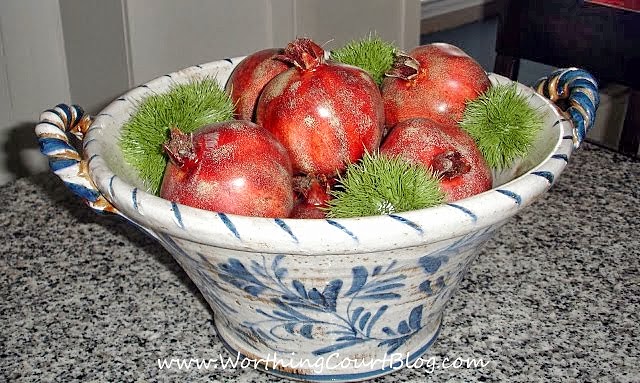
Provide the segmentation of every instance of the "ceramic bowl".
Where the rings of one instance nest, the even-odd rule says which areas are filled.
[[[597,85],[586,72],[575,69],[560,71],[540,82],[540,91],[554,98],[569,98],[574,108],[562,113],[551,100],[522,85],[517,85],[534,107],[544,111],[544,126],[529,155],[510,168],[494,175],[494,188],[476,196],[427,209],[372,217],[341,219],[312,219],[304,220],[256,218],[204,211],[147,194],[133,169],[126,164],[118,145],[119,131],[140,100],[149,95],[167,91],[172,84],[214,76],[222,86],[241,57],[194,66],[161,77],[129,91],[91,119],[76,106],[60,105],[44,112],[36,129],[43,153],[49,157],[52,170],[94,209],[121,215],[159,241],[185,270],[213,309],[217,334],[233,356],[238,352],[272,374],[309,381],[355,381],[386,374],[422,356],[434,342],[441,326],[443,309],[481,247],[511,217],[544,194],[558,178],[593,117],[597,101]],[[72,133],[82,141],[79,151],[68,141]],[[491,73],[492,83],[507,83],[511,80]]]

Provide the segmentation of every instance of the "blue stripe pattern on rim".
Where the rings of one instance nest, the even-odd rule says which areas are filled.
[[[588,132],[594,126],[596,109],[598,108],[600,100],[597,81],[591,74],[584,70],[576,68],[561,68],[554,71],[550,76],[542,78],[537,82],[535,87],[537,92],[555,101],[567,99],[569,106],[565,112],[571,119],[575,135],[574,147],[577,148],[585,138]]]
[[[60,139],[47,137],[43,138],[38,139],[41,152],[46,155],[50,155],[54,152],[61,151],[71,151],[76,152],[76,149],[70,145],[66,142]]]
[[[46,124],[55,127],[57,129],[63,130],[65,128],[61,127],[53,122],[47,120],[43,120],[38,123],[40,124]],[[43,137],[41,139],[45,138],[47,137]],[[53,110],[49,110],[47,111],[51,111]]]
[[[50,169],[54,172],[56,172],[69,167],[72,166],[76,165],[79,161],[72,159],[58,159],[50,158],[49,161],[49,165]]]
[[[157,95],[157,92],[155,91],[147,85],[145,84],[141,85],[137,88],[141,88],[144,89],[152,94]]]
[[[137,194],[138,188],[134,188],[132,191],[132,195],[131,195],[133,207],[139,214],[139,208],[137,198]]]
[[[114,196],[115,193],[114,192],[113,184],[114,180],[116,177],[116,175],[112,175],[109,181],[109,192],[111,196]]]
[[[94,159],[99,157],[99,155],[97,154],[93,154],[87,161],[87,165],[89,165]]]
[[[572,118],[575,130],[576,130],[578,141],[581,142],[583,141],[586,135],[587,128],[585,124],[585,118],[576,108],[572,107],[567,110]]]
[[[49,112],[55,114],[61,118],[61,119],[64,117],[60,116],[60,115],[59,111],[54,109],[47,109],[43,112]],[[43,122],[42,120],[41,122]],[[63,122],[64,124],[64,121]]]
[[[89,175],[84,172],[82,167],[89,163],[81,159],[82,153],[68,141],[71,134],[82,141],[88,127],[86,123],[91,122],[90,118],[84,120],[85,115],[83,109],[76,105],[57,104],[54,108],[45,110],[40,116],[40,120],[36,126],[36,131],[41,152],[48,158],[50,168],[64,183],[66,187],[80,198],[97,213],[110,212],[119,214],[117,210],[106,200],[95,186]]]
[[[463,212],[467,215],[475,222],[477,221],[477,217],[475,213],[474,213],[470,210],[460,205],[455,204],[451,203],[447,203],[447,205],[455,208]]]
[[[59,104],[55,107],[59,109],[64,113],[64,116],[59,113],[56,113],[69,125],[75,125],[75,120],[72,113],[71,108],[69,105],[63,104]]]
[[[99,193],[92,189],[90,189],[79,184],[68,182],[64,182],[65,186],[70,189],[73,193],[83,199],[87,200],[91,202],[95,202],[99,197]]]
[[[82,146],[83,148],[83,150],[87,148],[90,143],[96,141],[94,140],[96,139],[92,138],[88,140],[83,140]]]
[[[584,107],[590,120],[593,121],[595,114],[596,104],[597,100],[592,100],[591,93],[590,91],[583,88],[583,89],[575,89],[572,95],[572,99],[579,104]]]
[[[403,217],[396,215],[392,214],[388,214],[388,216],[399,222],[400,222],[410,227],[416,231],[420,234],[424,234],[424,231],[420,226],[413,222]]]
[[[566,87],[569,93],[578,88],[590,88],[595,87],[597,91],[597,83],[590,73],[582,69],[574,68],[563,69],[561,68],[553,72],[550,77],[560,76],[558,80],[558,92],[566,97],[571,95],[562,94]]]
[[[570,120],[563,118],[562,118],[558,120],[554,123],[553,127],[555,127],[559,125],[563,122],[566,122]]]
[[[555,154],[550,158],[558,159],[563,161],[567,163],[568,163],[569,159],[567,155],[565,154]]]
[[[592,78],[578,78],[573,81],[572,85],[576,90],[589,96],[594,97],[591,103],[595,109],[600,104],[600,99],[599,92],[593,87],[597,86]],[[596,91],[592,93],[590,91]]]
[[[181,212],[179,210],[178,204],[172,200],[171,205],[171,210],[173,211],[176,222],[181,229],[185,228],[184,224],[182,220]]]
[[[359,243],[359,241],[358,237],[345,227],[336,221],[329,219],[324,220],[331,225],[339,229],[348,235],[354,240]]]
[[[241,238],[235,226],[231,220],[230,220],[226,214],[222,213],[218,213],[218,215],[227,228],[232,232],[237,239],[241,240]]]
[[[75,120],[74,118],[73,124],[74,126],[78,124],[81,120],[85,113],[83,109],[80,106],[76,105],[74,105],[70,106],[72,107],[75,115],[74,116]]]
[[[299,241],[290,228],[282,219],[276,218],[274,220],[277,225],[288,234],[289,234],[292,239],[293,239],[295,243],[299,243]]]
[[[517,205],[521,205],[522,201],[522,197],[518,194],[512,191],[504,189],[497,189],[496,191],[502,194],[511,198],[515,201]]]
[[[544,178],[551,184],[554,182],[554,174],[548,171],[535,171],[537,172],[532,172],[531,174]]]
[[[91,125],[87,130],[85,133],[85,135],[94,130],[98,130],[103,129],[103,126],[99,125]]]

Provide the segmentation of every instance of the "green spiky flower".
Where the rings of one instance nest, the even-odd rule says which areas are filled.
[[[393,44],[385,41],[375,35],[372,34],[367,38],[352,41],[331,53],[331,58],[336,61],[346,64],[356,66],[364,70],[370,74],[379,87],[384,77],[384,73],[390,69],[394,61],[396,49]]]
[[[233,102],[214,79],[207,78],[202,80],[173,86],[167,93],[150,96],[139,103],[137,111],[123,126],[119,142],[125,161],[137,170],[140,177],[150,193],[157,194],[160,186],[167,159],[162,150],[162,144],[168,139],[170,127],[178,127],[182,132],[189,133],[204,125],[231,119],[233,115]]]
[[[339,183],[331,193],[334,198],[328,202],[327,217],[334,218],[345,218],[389,214],[425,208],[437,205],[445,201],[445,196],[439,186],[439,181],[426,167],[411,163],[399,157],[388,157],[383,155],[366,153],[360,161],[348,166],[344,176],[339,176]]]
[[[460,126],[473,137],[489,166],[495,169],[503,169],[508,167],[518,158],[525,157],[542,126],[544,114],[539,110],[530,105],[527,98],[518,91],[516,83],[491,86],[484,94],[467,103]]]

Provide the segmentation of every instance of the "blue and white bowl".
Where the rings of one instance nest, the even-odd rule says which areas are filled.
[[[551,98],[568,98],[572,108],[562,113],[555,104],[532,89],[518,84],[533,106],[544,111],[544,127],[529,155],[510,168],[494,175],[494,189],[466,199],[422,210],[364,218],[303,220],[258,218],[216,213],[182,205],[145,192],[143,183],[125,162],[118,144],[120,129],[143,97],[167,91],[173,84],[213,76],[223,85],[240,58],[205,63],[163,76],[122,95],[91,120],[79,107],[62,105],[43,112],[36,130],[43,153],[49,157],[52,170],[96,211],[117,213],[157,239],[175,258],[198,287],[213,310],[218,335],[234,356],[238,352],[273,374],[309,381],[355,381],[386,374],[422,356],[438,336],[444,307],[481,247],[509,218],[537,199],[552,186],[567,164],[572,152],[593,120],[598,101],[597,86],[588,73],[573,68],[556,72],[539,84],[539,91]],[[81,139],[79,152],[69,142],[69,133]],[[491,73],[492,83],[507,83],[511,80]]]

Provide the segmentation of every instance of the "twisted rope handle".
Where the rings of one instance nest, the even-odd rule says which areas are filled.
[[[555,102],[565,114],[573,123],[574,128],[573,132],[573,136],[574,147],[577,149],[595,122],[595,115],[600,101],[597,82],[591,74],[584,70],[577,68],[562,68],[554,71],[547,77],[543,77],[536,82],[534,89],[540,94]],[[568,106],[563,109],[563,105]]]
[[[99,213],[107,212],[119,214],[117,210],[99,191],[89,176],[87,161],[83,159],[81,153],[69,142],[70,134],[81,145],[84,136],[92,121],[91,117],[84,113],[83,109],[76,105],[60,104],[41,113],[39,122],[34,129],[38,138],[41,152],[48,157],[50,169],[58,176],[71,191],[82,199],[86,204]]]

